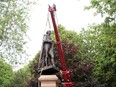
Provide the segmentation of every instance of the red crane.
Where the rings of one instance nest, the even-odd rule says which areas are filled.
[[[70,80],[70,76],[72,72],[72,71],[67,69],[65,60],[63,52],[62,45],[60,39],[59,33],[58,32],[58,28],[56,24],[54,12],[56,11],[56,7],[54,4],[53,7],[49,6],[49,9],[48,9],[51,15],[52,23],[53,23],[54,31],[56,39],[57,47],[58,47],[58,51],[60,56],[60,60],[62,65],[62,73],[61,74],[63,79],[61,80],[63,80],[62,83],[64,86],[65,87],[73,87],[74,84],[73,83],[71,79]]]

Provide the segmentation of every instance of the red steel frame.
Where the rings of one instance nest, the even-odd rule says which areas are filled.
[[[60,39],[59,33],[58,32],[58,28],[56,24],[54,12],[56,11],[56,6],[54,5],[53,7],[49,6],[49,9],[48,9],[51,15],[51,17],[54,29],[56,40],[57,44],[60,57],[60,59],[62,66],[62,75],[61,73],[63,80],[62,85],[63,83],[64,87],[73,87],[73,83],[71,79],[70,80],[70,76],[72,72],[71,70],[67,70],[66,65],[65,59],[63,53],[62,45]]]

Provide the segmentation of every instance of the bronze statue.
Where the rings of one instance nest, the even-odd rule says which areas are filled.
[[[38,68],[43,68],[49,66],[55,66],[54,61],[54,57],[53,48],[54,44],[52,39],[51,38],[51,31],[47,31],[43,38],[42,48],[39,60],[39,64]]]

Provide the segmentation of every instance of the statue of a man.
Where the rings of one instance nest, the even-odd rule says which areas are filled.
[[[52,39],[51,38],[51,31],[47,31],[43,38],[43,42],[42,46],[43,44],[42,49],[39,62],[42,62],[38,64],[42,64],[38,66],[41,66],[38,68],[43,68],[45,66],[51,66],[49,65],[55,66],[54,61],[54,57],[53,48],[54,44]]]

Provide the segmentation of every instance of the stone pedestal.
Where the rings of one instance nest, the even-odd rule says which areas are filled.
[[[38,84],[39,82],[41,86],[39,87],[57,87],[57,85],[58,77],[55,75],[42,75],[37,79],[39,80]]]

